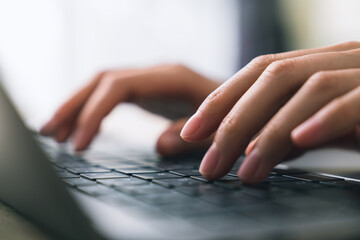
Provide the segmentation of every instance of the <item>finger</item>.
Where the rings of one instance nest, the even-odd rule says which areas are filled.
[[[204,141],[197,143],[189,143],[183,140],[180,136],[180,132],[184,125],[188,119],[183,119],[175,122],[159,137],[156,148],[159,153],[164,156],[170,156],[182,154],[190,152],[197,151],[206,150],[210,145],[213,139],[214,138],[210,138]]]
[[[110,75],[105,75],[91,95],[82,109],[77,120],[73,141],[74,145],[74,149],[77,151],[84,150],[90,143],[99,130],[102,121],[104,117],[108,115],[113,108],[120,102],[124,102],[128,97],[129,92],[126,82],[120,82],[115,78]]]
[[[355,54],[333,53],[319,53],[321,54],[308,55],[276,62],[270,65],[248,91],[244,94],[225,118],[218,129],[214,141],[218,154],[218,159],[203,157],[204,165],[214,166],[216,161],[216,168],[206,167],[203,170],[207,178],[217,178],[222,176],[228,172],[248,144],[250,140],[272,117],[278,110],[305,81],[315,72],[322,70],[344,68],[352,68],[360,65],[360,56]]]
[[[212,88],[216,83],[199,75],[180,65],[163,65],[150,68],[115,72],[110,72],[104,75],[97,87],[87,101],[79,116],[74,137],[75,150],[82,150],[86,148],[98,130],[101,122],[104,117],[120,102],[128,101],[135,102],[139,99],[155,97],[172,97],[176,98],[186,96],[193,96],[204,95],[204,89]],[[204,83],[202,87],[196,82],[200,82]]]
[[[75,126],[75,121],[73,120],[68,122],[67,123],[62,125],[61,128],[58,129],[55,134],[53,134],[54,137],[56,141],[60,143],[64,142],[68,139],[72,132]]]
[[[351,131],[358,128],[360,123],[360,113],[359,109],[360,105],[360,87],[357,88],[345,95],[334,100],[318,112],[312,117],[293,130],[291,135],[292,139],[297,146],[304,147],[310,147],[318,145],[334,139]],[[358,77],[360,80],[360,73]]]
[[[99,81],[103,76],[106,72],[101,72],[95,76],[91,82],[77,92],[58,109],[52,117],[40,130],[40,134],[44,135],[49,136],[53,135],[58,129],[63,124],[70,118],[73,118],[80,110],[85,102],[89,97],[93,91],[96,87]]]
[[[271,63],[296,57],[319,53],[339,51],[343,51],[358,48],[360,47],[360,43],[356,42],[351,42],[342,44],[322,48],[301,50],[277,54],[260,56],[256,58],[227,81],[209,95],[201,105],[196,113],[187,123],[181,133],[182,138],[187,141],[198,141],[206,138],[214,132],[215,132],[222,120],[229,112],[238,100],[251,86]]]
[[[239,177],[244,181],[253,183],[261,181],[267,176],[274,166],[281,162],[293,147],[290,137],[290,134],[293,129],[326,105],[330,101],[343,95],[360,85],[360,70],[351,70],[344,70],[321,72],[313,75],[296,94],[271,120],[264,129],[256,146],[244,161],[238,172]],[[312,132],[312,138],[318,133]],[[338,131],[336,136],[340,136]],[[343,130],[341,133],[344,134]]]

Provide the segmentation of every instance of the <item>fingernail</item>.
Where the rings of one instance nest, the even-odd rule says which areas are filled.
[[[256,173],[259,167],[260,163],[260,157],[257,147],[250,152],[250,153],[245,159],[240,168],[237,174],[240,179],[244,181],[249,181],[249,182],[253,181],[256,177]]]
[[[189,119],[183,128],[180,134],[181,137],[184,138],[189,138],[194,135],[199,128],[201,124],[201,118],[195,114]]]
[[[208,178],[211,178],[215,173],[215,171],[219,161],[219,151],[218,151],[216,143],[215,144],[214,142],[205,155],[201,163],[199,170],[201,174]]]
[[[254,148],[255,146],[256,140],[254,140],[250,142],[245,151],[246,156],[248,156]]]
[[[73,140],[74,150],[78,151],[83,149],[85,147],[84,145],[87,139],[87,131],[80,129],[79,131],[78,129],[74,135]]]

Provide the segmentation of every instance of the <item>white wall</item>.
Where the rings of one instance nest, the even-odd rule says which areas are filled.
[[[353,40],[360,41],[360,1],[356,0],[282,0],[283,8],[283,13],[287,20],[286,22],[288,29],[291,33],[291,46],[293,49],[306,48],[310,48],[333,44]]]
[[[237,61],[240,54],[239,44],[239,11],[235,0],[72,0],[0,0],[0,63],[7,85],[21,110],[29,120],[44,121],[55,108],[60,103],[77,87],[87,81],[96,72],[104,69],[143,66],[169,62],[178,62],[186,64],[198,71],[220,80],[225,80],[237,70]]]

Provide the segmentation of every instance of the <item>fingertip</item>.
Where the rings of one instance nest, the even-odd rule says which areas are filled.
[[[87,144],[79,143],[75,144],[77,143],[74,143],[74,148],[73,146],[74,151],[78,152],[81,151],[85,150],[88,146]]]
[[[296,127],[291,133],[290,136],[292,142],[295,146],[299,147],[303,146],[303,142],[304,142],[302,138],[301,139],[301,134],[297,129]]]
[[[178,133],[166,132],[159,137],[159,138],[156,145],[156,149],[158,153],[164,156],[168,156],[180,154],[182,151],[182,147],[183,141],[180,137]]]
[[[256,180],[256,172],[257,174],[259,167],[260,169],[260,157],[258,149],[254,148],[250,153],[245,159],[243,163],[241,165],[237,173],[237,174],[240,179],[241,180],[245,182],[255,182]]]
[[[58,143],[62,143],[66,141],[68,136],[67,135],[67,134],[62,132],[60,133],[55,135],[54,139],[55,137],[55,139]]]
[[[44,136],[48,136],[52,135],[53,131],[54,133],[54,128],[52,123],[53,122],[49,121],[40,128],[39,133]]]
[[[92,138],[90,132],[84,129],[79,129],[74,133],[73,142],[74,150],[77,151],[81,151],[86,149],[90,143]]]
[[[218,165],[220,160],[220,154],[216,143],[213,143],[203,158],[199,168],[199,172],[206,178],[212,180],[222,176],[218,173],[217,168]]]
[[[307,147],[311,146],[315,144],[319,141],[320,134],[322,125],[320,121],[316,119],[309,119],[301,124],[291,131],[291,135],[290,136],[292,141],[295,146],[302,147]]]

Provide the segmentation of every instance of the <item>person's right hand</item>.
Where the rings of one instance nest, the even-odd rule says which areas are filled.
[[[148,103],[154,98],[185,100],[191,104],[194,111],[208,95],[220,85],[216,82],[194,72],[188,68],[181,65],[162,65],[154,67],[139,69],[132,69],[108,71],[102,72],[98,74],[85,86],[77,92],[58,109],[50,120],[44,125],[40,131],[41,134],[52,137],[59,142],[67,140],[72,133],[75,151],[85,150],[99,130],[100,125],[105,116],[107,116],[116,105],[122,102],[143,102]],[[210,145],[211,140],[206,141],[195,145],[187,143],[181,139],[179,135],[182,128],[187,119],[180,119],[172,124],[160,137],[157,144],[157,151],[163,155],[172,155],[181,153]]]
[[[200,172],[209,179],[216,179],[226,175],[246,148],[248,154],[238,170],[238,175],[241,180],[248,183],[258,183],[264,180],[276,165],[285,160],[289,160],[292,154],[329,144],[334,144],[334,141],[343,143],[345,138],[359,151],[360,132],[360,42],[346,42],[341,44],[313,49],[307,49],[267,55],[257,57],[216,90],[202,103],[197,112],[185,126],[181,134],[184,139],[191,142],[196,142],[208,137],[216,131],[214,142],[204,157],[200,167]]]

